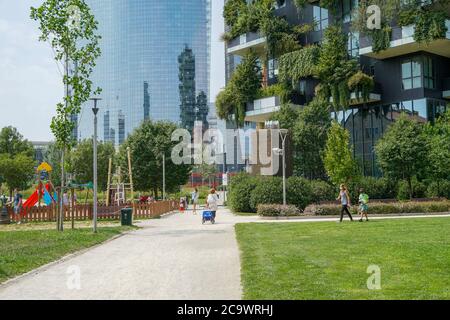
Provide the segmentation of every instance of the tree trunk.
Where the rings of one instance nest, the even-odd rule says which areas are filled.
[[[413,199],[413,195],[412,180],[410,176],[408,179],[408,185],[409,189],[410,199],[411,200]]]
[[[59,220],[58,231],[64,231],[64,219],[63,214],[64,210],[63,205],[64,183],[64,178],[65,172],[64,172],[65,152],[65,148],[64,146],[62,150],[61,163],[61,187],[59,201],[60,206],[59,211]]]
[[[440,179],[437,179],[437,190],[438,192],[437,197],[440,198],[441,196],[440,183]]]

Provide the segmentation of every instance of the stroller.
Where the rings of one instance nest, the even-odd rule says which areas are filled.
[[[210,224],[215,224],[215,218],[212,211],[203,211],[202,224],[204,224],[209,221],[212,223]]]

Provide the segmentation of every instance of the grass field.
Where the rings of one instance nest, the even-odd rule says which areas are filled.
[[[424,219],[400,219],[372,221],[368,223],[350,222],[339,224],[326,222],[308,223],[247,224],[240,224],[236,226],[237,237],[241,251],[242,279],[245,299],[434,299],[450,299],[450,218],[428,218]],[[367,285],[368,275],[367,268],[371,265],[377,265],[381,271],[381,290],[368,290]]]
[[[42,230],[37,225],[36,229],[30,228],[20,231],[14,230],[0,231],[0,283],[19,275],[56,260],[66,255],[100,243],[124,231],[132,229],[130,227],[104,227],[100,228],[98,233],[94,234],[91,229],[86,228],[73,230],[68,229],[62,233],[50,229]]]

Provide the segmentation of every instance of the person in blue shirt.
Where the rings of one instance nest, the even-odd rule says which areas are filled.
[[[21,224],[21,213],[23,205],[23,198],[22,194],[19,193],[17,189],[14,189],[14,194],[13,203],[14,213],[19,216],[19,220],[17,224]]]

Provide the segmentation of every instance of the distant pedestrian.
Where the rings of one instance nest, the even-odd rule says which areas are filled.
[[[197,213],[197,207],[199,199],[199,193],[197,188],[195,188],[195,189],[191,194],[191,199],[193,206],[193,212],[195,216]]]
[[[65,206],[69,206],[70,202],[69,201],[69,197],[67,192],[66,190],[63,194],[63,205]]]
[[[17,224],[21,224],[21,215],[23,204],[23,197],[21,193],[19,193],[17,189],[14,189],[14,193],[13,204],[14,212],[16,216],[17,218],[18,216],[18,220]]]
[[[361,187],[359,197],[359,204],[360,222],[363,222],[363,218],[364,216],[366,217],[366,221],[369,221],[368,216],[368,208],[369,196],[365,193],[364,192],[364,191]]]
[[[215,190],[213,187],[210,192],[207,198],[206,205],[207,207],[212,213],[213,220],[215,221],[216,215],[216,213],[218,209],[218,202],[219,200]]]
[[[351,202],[349,193],[347,187],[343,184],[341,184],[340,187],[339,197],[336,199],[341,201],[341,206],[342,206],[341,210],[340,221],[341,223],[343,221],[344,213],[346,213],[349,217],[352,222],[353,218],[349,210],[351,206]]]
[[[8,201],[6,195],[4,194],[2,189],[0,187],[0,204],[1,208],[2,208],[6,206]]]

